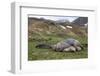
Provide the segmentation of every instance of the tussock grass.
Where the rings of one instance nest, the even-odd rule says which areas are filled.
[[[51,60],[56,59],[54,60],[59,59],[74,59],[87,58],[88,56],[87,46],[84,46],[84,49],[78,52],[58,52],[54,51],[51,49],[43,49],[35,48],[36,45],[40,43],[43,43],[43,41],[33,41],[35,40],[31,41],[29,39],[28,48],[28,60],[32,61],[33,60]],[[50,36],[49,35],[49,39],[51,37],[51,40],[45,41],[44,42],[44,43],[49,44],[54,44],[62,40],[63,39],[64,41],[64,38],[58,38],[54,36]],[[87,38],[84,37],[82,40],[82,38],[78,38],[79,41],[84,44],[87,42]]]

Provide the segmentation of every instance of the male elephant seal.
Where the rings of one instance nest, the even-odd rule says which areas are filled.
[[[79,51],[83,49],[83,47],[79,41],[75,39],[71,38],[64,41],[65,42],[72,46],[76,48],[77,51]]]
[[[63,41],[61,41],[53,45],[41,44],[39,44],[35,47],[38,48],[43,48],[54,49],[52,50],[60,52],[67,51],[75,51],[73,52],[82,50],[82,48],[83,48],[81,44],[78,40],[71,38],[68,39]]]

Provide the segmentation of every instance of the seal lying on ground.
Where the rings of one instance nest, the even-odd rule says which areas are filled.
[[[82,45],[81,44],[78,40],[71,38],[68,39],[60,42],[58,42],[58,43],[53,45],[41,44],[36,45],[36,48],[43,48],[54,49],[52,50],[60,52],[67,51],[75,51],[73,52],[78,51],[79,51],[83,49]]]
[[[83,47],[79,41],[75,39],[71,38],[66,40],[65,41],[65,42],[76,48],[77,51],[81,50],[82,48],[83,50]]]

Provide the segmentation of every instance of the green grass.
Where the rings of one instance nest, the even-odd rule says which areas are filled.
[[[84,47],[84,50],[77,52],[58,52],[54,51],[51,49],[43,49],[35,48],[35,46],[39,43],[44,43],[42,42],[44,41],[38,41],[32,40],[34,41],[29,40],[28,45],[28,59],[29,61],[36,60],[45,60],[60,59],[74,59],[87,58],[88,56],[88,54],[87,47]],[[46,36],[47,40],[49,38],[53,38],[51,40],[45,41],[44,42],[45,43],[49,44],[53,44],[58,42],[62,40],[63,40],[65,39],[61,37],[51,36]],[[87,43],[87,38],[83,37],[84,38],[78,38],[80,37],[77,38],[81,43],[85,44],[83,43]]]
[[[56,52],[51,49],[43,49],[35,48],[36,45],[40,43],[52,44],[50,45],[54,44],[59,43],[57,42],[62,41],[69,38],[73,38],[76,39],[82,44],[87,44],[87,31],[86,33],[87,28],[76,26],[78,25],[69,24],[74,28],[70,29],[66,28],[66,30],[65,30],[58,26],[60,24],[52,24],[52,22],[47,20],[43,21],[45,20],[43,19],[44,20],[40,19],[41,20],[35,19],[30,20],[33,21],[31,25],[30,23],[28,26],[29,30],[28,28],[28,59],[29,61],[36,60],[45,60],[60,59],[74,59],[87,58],[88,56],[87,46],[85,45],[84,46],[84,50],[82,50],[78,52]],[[66,24],[65,24],[66,26],[68,25]]]

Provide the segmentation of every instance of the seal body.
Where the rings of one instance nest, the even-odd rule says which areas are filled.
[[[64,49],[63,51],[68,52],[69,51],[76,52],[76,51],[75,47],[71,46],[69,47]]]
[[[53,50],[58,51],[62,51],[66,48],[69,48],[71,46],[67,43],[62,41],[52,46]]]
[[[34,47],[37,48],[44,48],[42,49],[46,48],[44,49],[50,49],[51,47],[51,45],[45,44],[41,43],[43,44],[39,44]]]
[[[82,46],[80,42],[78,40],[71,38],[68,39],[63,41],[61,41],[53,45],[44,44],[40,44],[36,45],[36,48],[42,48],[49,49],[53,49],[53,50],[58,52],[69,51],[75,51],[73,52],[82,50]]]
[[[72,46],[76,48],[77,52],[78,51],[82,50],[83,47],[79,41],[75,39],[71,38],[66,40],[65,41],[65,42]]]
[[[82,46],[80,42],[78,40],[71,38],[68,39],[60,42],[59,42],[56,44],[52,46],[53,50],[58,51],[62,51],[60,52],[65,51],[75,51],[73,52],[82,50]]]

